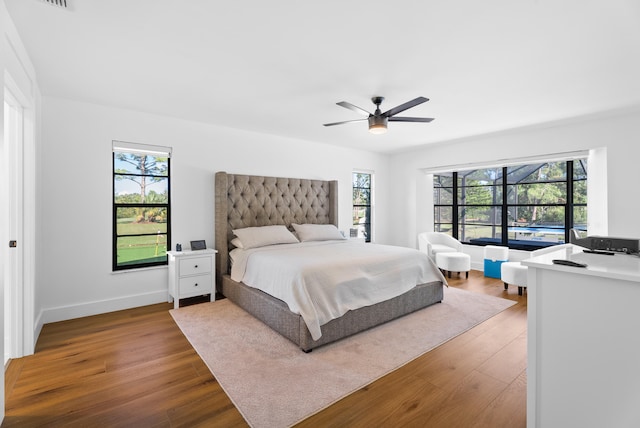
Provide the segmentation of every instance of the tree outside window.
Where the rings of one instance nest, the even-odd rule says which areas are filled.
[[[361,238],[365,238],[365,242],[371,242],[371,231],[372,221],[371,217],[372,199],[372,174],[359,172],[353,172],[352,179],[353,194],[352,201],[353,208],[352,215],[353,225],[352,230],[357,230],[357,237]]]
[[[168,264],[166,252],[170,245],[170,213],[169,156],[140,152],[118,151],[114,148],[113,157],[113,223],[113,270],[119,270]]]
[[[448,232],[462,242],[481,245],[501,245],[522,249],[533,249],[568,242],[569,229],[573,228],[586,230],[587,179],[586,160],[581,159],[573,161],[549,162],[543,163],[470,170],[434,175],[434,230]]]

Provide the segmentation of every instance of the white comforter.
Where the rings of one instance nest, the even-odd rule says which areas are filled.
[[[435,281],[447,282],[433,262],[423,252],[409,248],[374,244],[364,244],[346,240],[273,245],[246,250],[234,249],[230,254],[232,261],[231,278],[235,281],[257,288],[285,302],[291,311],[302,316],[314,340],[321,338],[321,326],[353,309],[371,305],[399,296],[419,284]]]

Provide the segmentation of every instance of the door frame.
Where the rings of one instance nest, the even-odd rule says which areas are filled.
[[[12,188],[7,189],[7,196],[15,206],[9,214],[8,240],[17,240],[17,248],[8,248],[8,242],[0,242],[9,251],[5,253],[5,258],[12,271],[9,276],[11,280],[9,296],[12,309],[11,318],[11,341],[8,353],[10,358],[19,358],[33,353],[35,348],[34,313],[35,303],[34,299],[35,273],[35,232],[36,222],[35,217],[36,169],[34,124],[35,120],[35,110],[29,97],[25,96],[19,86],[6,70],[4,76],[4,100],[21,111],[21,122],[16,125],[19,136],[17,146],[12,150],[7,150],[8,141],[5,141],[5,153],[9,153],[10,157],[7,161],[9,181]],[[5,271],[5,279],[9,275]]]

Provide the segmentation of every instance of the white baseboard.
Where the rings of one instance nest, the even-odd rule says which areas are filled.
[[[31,355],[34,351],[35,353],[35,347],[40,334],[42,330],[44,324],[42,320],[43,318],[43,311],[40,311],[36,320],[35,319],[34,328],[34,335],[33,333],[34,342],[32,348],[30,349],[31,353],[26,353],[26,355]]]
[[[484,261],[480,262],[474,262],[472,261],[471,265],[471,269],[474,270],[476,270],[484,272]]]
[[[142,294],[125,296],[107,300],[88,302],[53,308],[47,308],[42,310],[35,327],[38,334],[35,335],[36,341],[44,324],[111,312],[159,303],[167,302],[168,294],[166,290],[162,291],[156,291]]]

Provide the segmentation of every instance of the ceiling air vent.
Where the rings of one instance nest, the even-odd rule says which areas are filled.
[[[67,0],[41,0],[44,1],[46,3],[56,6],[64,8],[67,8]]]

